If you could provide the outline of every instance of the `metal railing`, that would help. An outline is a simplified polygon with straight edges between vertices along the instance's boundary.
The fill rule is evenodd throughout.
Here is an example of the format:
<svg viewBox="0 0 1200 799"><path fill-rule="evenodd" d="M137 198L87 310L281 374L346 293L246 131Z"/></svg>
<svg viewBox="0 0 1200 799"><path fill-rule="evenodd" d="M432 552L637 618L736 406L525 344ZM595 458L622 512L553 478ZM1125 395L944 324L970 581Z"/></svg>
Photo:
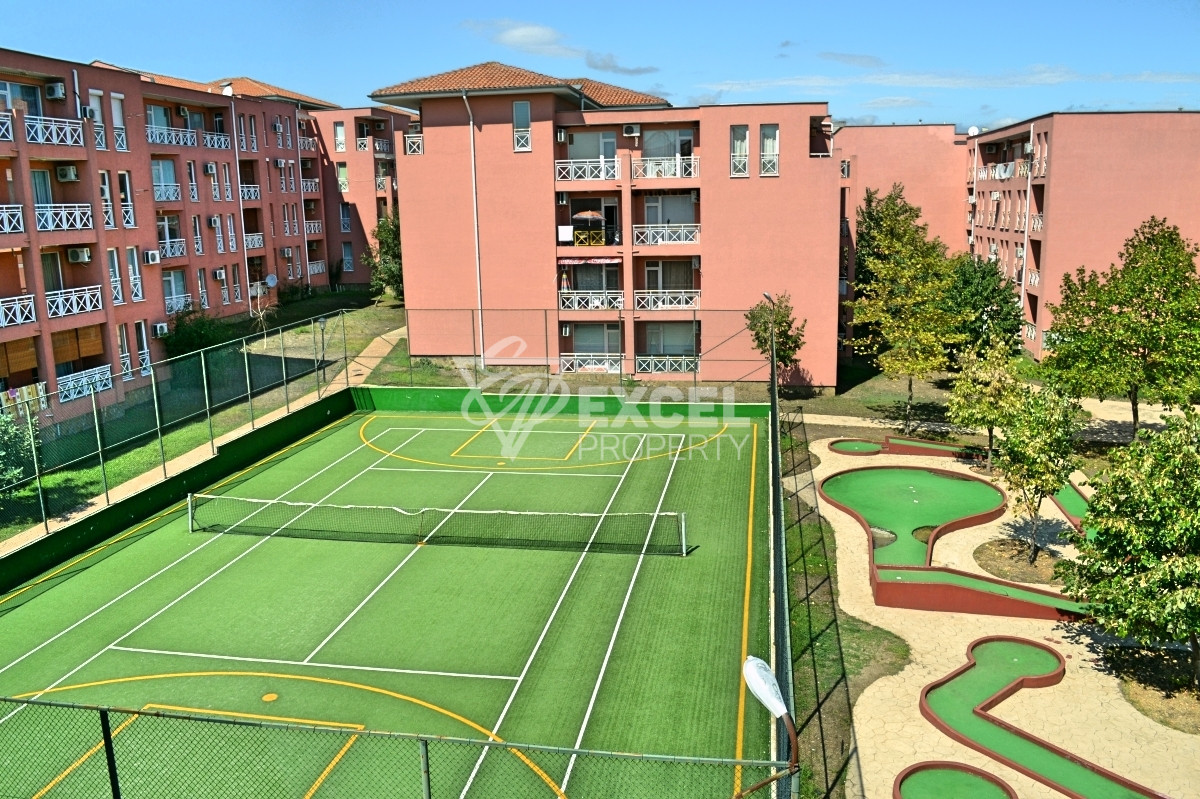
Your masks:
<svg viewBox="0 0 1200 799"><path fill-rule="evenodd" d="M0 328L22 324L36 322L36 312L35 299L33 295L20 295L11 297L0 298Z"/></svg>
<svg viewBox="0 0 1200 799"><path fill-rule="evenodd" d="M110 277L110 292L113 305L120 305L125 304L122 283L118 276Z"/></svg>
<svg viewBox="0 0 1200 799"><path fill-rule="evenodd" d="M56 377L59 402L67 402L84 397L96 392L112 389L112 364L105 364L97 367Z"/></svg>
<svg viewBox="0 0 1200 799"><path fill-rule="evenodd" d="M197 146L196 130L159 126L146 124L146 132L147 142L151 144L159 144L177 146Z"/></svg>
<svg viewBox="0 0 1200 799"><path fill-rule="evenodd" d="M119 355L121 378L125 382L133 379L132 364L131 354L128 352L121 352Z"/></svg>
<svg viewBox="0 0 1200 799"><path fill-rule="evenodd" d="M264 234L260 233L245 233L243 236L244 247L248 249L264 248Z"/></svg>
<svg viewBox="0 0 1200 799"><path fill-rule="evenodd" d="M654 355L646 354L635 356L635 372L642 373L689 373L697 371L699 360L697 356L691 355L666 355L660 354Z"/></svg>
<svg viewBox="0 0 1200 799"><path fill-rule="evenodd" d="M653 224L651 225L633 225L634 245L652 246L657 245L699 242L700 224Z"/></svg>
<svg viewBox="0 0 1200 799"><path fill-rule="evenodd" d="M316 150L316 137L299 136L298 141L299 149L304 150L312 151Z"/></svg>
<svg viewBox="0 0 1200 799"><path fill-rule="evenodd" d="M165 310L168 315L172 315L182 311L191 310L193 301L191 294L180 294L176 295L169 295L164 297Z"/></svg>
<svg viewBox="0 0 1200 799"><path fill-rule="evenodd" d="M638 290L634 292L635 310L689 309L697 307L700 294L700 290Z"/></svg>
<svg viewBox="0 0 1200 799"><path fill-rule="evenodd" d="M602 180L620 180L621 173L619 160L608 158L598 159L572 159L555 161L555 181Z"/></svg>
<svg viewBox="0 0 1200 799"><path fill-rule="evenodd" d="M731 155L730 166L730 173L731 177L749 177L749 157L746 155L736 155Z"/></svg>
<svg viewBox="0 0 1200 799"><path fill-rule="evenodd" d="M356 147L358 151L362 152L366 152L370 151L369 138L361 137L356 139Z"/></svg>
<svg viewBox="0 0 1200 799"><path fill-rule="evenodd" d="M241 184L239 190L239 195L242 200L253 201L261 200L261 187L257 184Z"/></svg>
<svg viewBox="0 0 1200 799"><path fill-rule="evenodd" d="M513 145L514 151L531 151L531 128L513 128Z"/></svg>
<svg viewBox="0 0 1200 799"><path fill-rule="evenodd" d="M315 178L301 178L301 190L305 193L318 193L320 190L320 180Z"/></svg>
<svg viewBox="0 0 1200 799"><path fill-rule="evenodd" d="M106 229L116 229L115 219L114 208L112 202L103 202L101 209L104 225Z"/></svg>
<svg viewBox="0 0 1200 799"><path fill-rule="evenodd" d="M577 353L573 352L559 354L559 369L561 373L599 373L616 374L621 371L622 355L618 353Z"/></svg>
<svg viewBox="0 0 1200 799"><path fill-rule="evenodd" d="M1044 227L1045 222L1043 213L1040 213L1032 215L1032 225L1031 229L1034 231L1041 231Z"/></svg>
<svg viewBox="0 0 1200 799"><path fill-rule="evenodd" d="M129 276L130 284L130 295L131 301L138 302L144 301L143 282L140 274L135 274L131 272Z"/></svg>
<svg viewBox="0 0 1200 799"><path fill-rule="evenodd" d="M312 235L321 235L323 232L323 222L319 220L313 221L305 221L304 225L305 233Z"/></svg>
<svg viewBox="0 0 1200 799"><path fill-rule="evenodd" d="M202 286L199 290L199 294L200 308L206 310L210 308L208 290Z"/></svg>
<svg viewBox="0 0 1200 799"><path fill-rule="evenodd" d="M257 135L252 133L249 137L250 149L251 152L258 152L258 142Z"/></svg>
<svg viewBox="0 0 1200 799"><path fill-rule="evenodd" d="M699 177L699 156L679 156L671 157L641 158L632 158L632 165L633 179L672 178L694 178Z"/></svg>
<svg viewBox="0 0 1200 799"><path fill-rule="evenodd" d="M0 205L0 233L20 233L24 232L23 210L21 205Z"/></svg>
<svg viewBox="0 0 1200 799"><path fill-rule="evenodd" d="M340 192L345 192L349 190L349 179L338 177L338 187Z"/></svg>
<svg viewBox="0 0 1200 799"><path fill-rule="evenodd" d="M180 184L176 183L155 183L153 186L154 198L156 202L180 201L182 197Z"/></svg>
<svg viewBox="0 0 1200 799"><path fill-rule="evenodd" d="M107 150L107 145L106 128L103 122L93 122L93 139L96 150Z"/></svg>
<svg viewBox="0 0 1200 799"><path fill-rule="evenodd" d="M121 151L128 151L127 130L125 126L118 126L114 125L113 129L114 137L114 145L116 150Z"/></svg>
<svg viewBox="0 0 1200 799"><path fill-rule="evenodd" d="M386 191L388 187L388 176L376 176L376 191Z"/></svg>
<svg viewBox="0 0 1200 799"><path fill-rule="evenodd" d="M13 135L12 116L11 112L0 112L0 141L13 141Z"/></svg>
<svg viewBox="0 0 1200 799"><path fill-rule="evenodd" d="M779 172L779 158L778 154L764 154L760 155L760 176L778 176Z"/></svg>
<svg viewBox="0 0 1200 799"><path fill-rule="evenodd" d="M84 146L82 120L63 119L39 116L25 116L25 135L28 143L74 146Z"/></svg>
<svg viewBox="0 0 1200 799"><path fill-rule="evenodd" d="M36 204L34 208L36 225L37 230L42 231L71 230L85 230L93 228L93 210L90 204Z"/></svg>
<svg viewBox="0 0 1200 799"><path fill-rule="evenodd" d="M325 273L326 271L326 264L324 260L309 260L307 263L307 271L309 276Z"/></svg>
<svg viewBox="0 0 1200 799"><path fill-rule="evenodd" d="M615 227L604 227L602 228L577 228L573 230L572 241L572 246L610 246L620 243L620 230Z"/></svg>
<svg viewBox="0 0 1200 799"><path fill-rule="evenodd" d="M595 310L624 309L624 293L618 289L611 291L562 291L558 293L560 310Z"/></svg>
<svg viewBox="0 0 1200 799"><path fill-rule="evenodd" d="M406 134L404 138L405 140L405 155L419 155L423 154L423 134Z"/></svg>
<svg viewBox="0 0 1200 799"><path fill-rule="evenodd" d="M203 244L203 237L200 233L193 235L193 243L194 253L197 255L203 255L204 251Z"/></svg>
<svg viewBox="0 0 1200 799"><path fill-rule="evenodd" d="M199 195L198 184L193 182L194 183L189 183L189 195L191 202L199 202Z"/></svg>
<svg viewBox="0 0 1200 799"><path fill-rule="evenodd" d="M205 131L203 133L203 145L208 148L231 150L231 138L228 134Z"/></svg>
<svg viewBox="0 0 1200 799"><path fill-rule="evenodd" d="M340 231L346 233L351 232L352 228L352 224L350 219L346 218L342 218L340 221Z"/></svg>
<svg viewBox="0 0 1200 799"><path fill-rule="evenodd" d="M121 204L122 218L122 223L125 228L132 228L136 227L136 222L135 218L134 207L131 202L124 202Z"/></svg>
<svg viewBox="0 0 1200 799"><path fill-rule="evenodd" d="M94 285L46 292L47 318L58 318L102 309L102 291L100 285Z"/></svg>
<svg viewBox="0 0 1200 799"><path fill-rule="evenodd" d="M1032 286L1036 286L1040 285L1040 272L1037 270L1029 270L1027 274L1028 274L1028 285Z"/></svg>
<svg viewBox="0 0 1200 799"><path fill-rule="evenodd" d="M186 241L183 239L166 239L158 241L158 250L162 259L182 257L186 256Z"/></svg>
<svg viewBox="0 0 1200 799"><path fill-rule="evenodd" d="M1029 340L1035 340L1037 336L1037 329L1035 325L1031 323L1026 323L1024 327L1025 337Z"/></svg>
<svg viewBox="0 0 1200 799"><path fill-rule="evenodd" d="M380 138L374 138L374 151L377 153L391 153L393 149L391 140Z"/></svg>

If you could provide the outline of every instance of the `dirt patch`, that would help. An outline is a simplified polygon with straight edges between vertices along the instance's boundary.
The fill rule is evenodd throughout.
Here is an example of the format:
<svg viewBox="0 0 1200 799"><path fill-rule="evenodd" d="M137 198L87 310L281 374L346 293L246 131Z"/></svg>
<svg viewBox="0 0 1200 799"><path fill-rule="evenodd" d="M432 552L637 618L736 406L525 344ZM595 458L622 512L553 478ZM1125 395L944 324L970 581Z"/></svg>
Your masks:
<svg viewBox="0 0 1200 799"><path fill-rule="evenodd" d="M930 538L934 530L938 528L934 526L924 526L916 529L912 532L912 537L921 543L928 544Z"/></svg>
<svg viewBox="0 0 1200 799"><path fill-rule="evenodd" d="M870 530L872 539L872 549L880 549L896 542L897 536L894 532L878 527L871 526Z"/></svg>
<svg viewBox="0 0 1200 799"><path fill-rule="evenodd" d="M1008 538L1002 538L986 542L975 549L973 556L977 564L986 572L1002 579L1023 583L1058 585L1063 583L1054 576L1054 566L1061 558L1051 552L1043 550L1033 565L1028 563L1029 545L1027 541Z"/></svg>
<svg viewBox="0 0 1200 799"><path fill-rule="evenodd" d="M1142 714L1164 725L1189 734L1200 735L1200 696L1194 688L1189 687L1190 664L1187 652L1178 650L1147 650L1124 647L1111 647L1104 651L1105 665L1120 678L1122 695Z"/></svg>

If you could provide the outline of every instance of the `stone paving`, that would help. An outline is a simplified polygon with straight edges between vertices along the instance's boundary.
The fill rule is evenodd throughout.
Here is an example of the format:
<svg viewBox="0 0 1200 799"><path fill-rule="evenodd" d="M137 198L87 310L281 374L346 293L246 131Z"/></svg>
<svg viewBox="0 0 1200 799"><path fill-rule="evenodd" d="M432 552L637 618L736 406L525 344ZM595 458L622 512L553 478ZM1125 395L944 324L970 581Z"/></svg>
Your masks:
<svg viewBox="0 0 1200 799"><path fill-rule="evenodd" d="M1117 680L1098 669L1086 635L1067 625L1046 621L877 607L872 600L868 579L868 540L858 523L836 508L822 507L837 536L839 609L904 638L911 648L911 661L900 674L883 678L868 686L853 707L859 769L851 769L847 796L889 798L894 778L903 768L922 760L951 760L974 765L1007 781L1022 799L1062 797L1058 792L952 740L919 715L920 690L964 664L968 643L985 635L1008 634L1050 644L1067 659L1065 680L1054 687L1021 691L994 709L993 714L1067 750L1159 792L1175 797L1200 797L1200 737L1172 730L1145 717L1122 698ZM850 456L829 451L829 439L812 443L821 463L813 472L817 481L849 468L884 464L926 466L968 473L970 467L947 458L883 455L872 457ZM981 573L970 554L984 540L1004 536L1015 519L1010 512L983 527L947 534L935 546L934 563ZM1065 518L1047 502L1045 516L1065 526Z"/></svg>

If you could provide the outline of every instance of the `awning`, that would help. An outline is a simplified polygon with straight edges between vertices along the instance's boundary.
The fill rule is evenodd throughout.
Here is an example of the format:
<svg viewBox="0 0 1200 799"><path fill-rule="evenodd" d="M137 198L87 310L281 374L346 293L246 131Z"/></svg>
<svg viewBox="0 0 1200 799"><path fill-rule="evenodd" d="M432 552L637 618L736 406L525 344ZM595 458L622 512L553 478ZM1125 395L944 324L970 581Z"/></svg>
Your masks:
<svg viewBox="0 0 1200 799"><path fill-rule="evenodd" d="M622 263L622 257L615 257L610 256L606 257L577 258L561 257L557 259L558 265L562 266L569 265L592 264L617 264Z"/></svg>

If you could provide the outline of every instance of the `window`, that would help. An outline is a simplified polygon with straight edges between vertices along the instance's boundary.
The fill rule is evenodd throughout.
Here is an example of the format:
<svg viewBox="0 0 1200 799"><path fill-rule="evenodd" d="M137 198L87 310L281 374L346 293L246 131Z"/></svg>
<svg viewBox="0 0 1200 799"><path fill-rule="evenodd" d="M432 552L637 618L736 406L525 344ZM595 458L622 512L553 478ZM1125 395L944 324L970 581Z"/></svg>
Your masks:
<svg viewBox="0 0 1200 799"><path fill-rule="evenodd" d="M138 251L137 247L126 247L126 258L127 270L130 282L130 299L135 302L144 301L144 295L142 285L142 277Z"/></svg>
<svg viewBox="0 0 1200 799"><path fill-rule="evenodd" d="M232 201L232 191L230 167L229 163L222 163L222 172L224 187L225 201Z"/></svg>
<svg viewBox="0 0 1200 799"><path fill-rule="evenodd" d="M775 124L765 124L760 126L760 168L759 175L764 176L777 176L779 172L779 126Z"/></svg>
<svg viewBox="0 0 1200 799"><path fill-rule="evenodd" d="M133 196L130 173L126 171L120 171L117 176L118 178L118 194L121 205L123 226L127 228L134 228L136 225L134 213Z"/></svg>
<svg viewBox="0 0 1200 799"><path fill-rule="evenodd" d="M120 257L118 249L110 247L107 251L107 262L112 296L112 300L114 305L124 304L124 300L120 269Z"/></svg>
<svg viewBox="0 0 1200 799"><path fill-rule="evenodd" d="M157 186L176 184L176 180L175 165L173 160L163 160L155 159L151 161L153 183Z"/></svg>
<svg viewBox="0 0 1200 799"><path fill-rule="evenodd" d="M337 162L336 167L339 190L344 192L349 190L348 181L348 174L346 162Z"/></svg>
<svg viewBox="0 0 1200 799"><path fill-rule="evenodd" d="M842 178L850 178L851 172L851 162L848 160L842 160L840 166L840 173Z"/></svg>
<svg viewBox="0 0 1200 799"><path fill-rule="evenodd" d="M258 148L256 127L256 117L252 115L248 118L249 124L249 144L251 152L257 152Z"/></svg>
<svg viewBox="0 0 1200 799"><path fill-rule="evenodd" d="M577 324L573 326L573 339L572 343L573 351L577 353L600 354L621 354L620 323L590 324Z"/></svg>
<svg viewBox="0 0 1200 799"><path fill-rule="evenodd" d="M178 215L162 215L157 218L158 238L160 243L171 241L180 240L181 236L179 217Z"/></svg>
<svg viewBox="0 0 1200 799"><path fill-rule="evenodd" d="M53 203L52 189L49 170L37 169L31 169L30 173L35 205L44 205Z"/></svg>
<svg viewBox="0 0 1200 799"><path fill-rule="evenodd" d="M146 105L146 114L147 124L156 127L171 127L171 122L170 112L166 107L154 105Z"/></svg>
<svg viewBox="0 0 1200 799"><path fill-rule="evenodd" d="M730 142L731 156L730 173L731 177L748 177L748 135L749 127L745 125L735 125L730 127Z"/></svg>
<svg viewBox="0 0 1200 799"><path fill-rule="evenodd" d="M344 152L346 149L345 130L345 126L344 122L334 122L334 150L337 152Z"/></svg>
<svg viewBox="0 0 1200 799"><path fill-rule="evenodd" d="M183 270L166 270L162 272L164 296L169 300L176 297L181 297L186 295L186 280Z"/></svg>
<svg viewBox="0 0 1200 799"><path fill-rule="evenodd" d="M688 261L647 261L646 266L646 289L652 291L675 291L692 290L694 286L692 262Z"/></svg>
<svg viewBox="0 0 1200 799"><path fill-rule="evenodd" d="M237 241L235 223L235 218L233 214L229 214L227 217L227 223L228 235L230 244L229 248L231 252L236 252L238 248Z"/></svg>
<svg viewBox="0 0 1200 799"><path fill-rule="evenodd" d="M50 251L41 253L42 274L44 283L44 289L47 292L60 291L64 289L59 253Z"/></svg>
<svg viewBox="0 0 1200 799"><path fill-rule="evenodd" d="M195 255L203 255L203 249L202 226L200 215L192 215L192 226L194 249Z"/></svg>
<svg viewBox="0 0 1200 799"><path fill-rule="evenodd" d="M646 353L656 355L694 355L696 350L696 330L692 322L670 322L666 323L650 323L645 325L646 343Z"/></svg>
<svg viewBox="0 0 1200 799"><path fill-rule="evenodd" d="M42 116L41 93L37 86L0 81L0 110L8 110L18 106L18 104L24 104L26 113L32 116Z"/></svg>
<svg viewBox="0 0 1200 799"><path fill-rule="evenodd" d="M530 103L526 101L515 101L513 105L513 124L514 152L531 151L531 122Z"/></svg>
<svg viewBox="0 0 1200 799"><path fill-rule="evenodd" d="M353 249L351 243L343 241L342 247L343 272L354 272Z"/></svg>
<svg viewBox="0 0 1200 799"><path fill-rule="evenodd" d="M130 352L126 325L123 323L117 324L118 338L118 348L121 367L121 375L123 380L128 380L132 379L132 364Z"/></svg>
<svg viewBox="0 0 1200 799"><path fill-rule="evenodd" d="M224 113L219 111L218 111L213 113L213 132L220 134L225 134Z"/></svg>
<svg viewBox="0 0 1200 799"><path fill-rule="evenodd" d="M340 204L340 210L341 232L351 232L351 213L350 204L344 202Z"/></svg>

